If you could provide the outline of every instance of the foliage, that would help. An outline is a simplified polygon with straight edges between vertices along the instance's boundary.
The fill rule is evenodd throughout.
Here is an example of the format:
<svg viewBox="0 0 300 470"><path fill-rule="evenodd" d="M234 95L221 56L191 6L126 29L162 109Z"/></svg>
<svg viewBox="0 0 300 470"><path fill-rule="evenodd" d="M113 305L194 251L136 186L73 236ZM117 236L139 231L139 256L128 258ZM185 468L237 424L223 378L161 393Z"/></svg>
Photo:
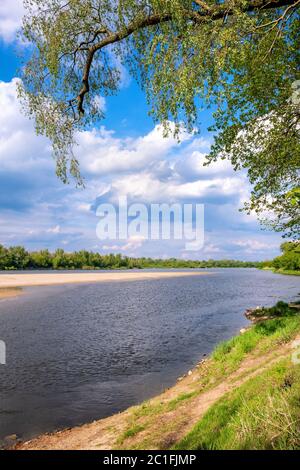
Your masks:
<svg viewBox="0 0 300 470"><path fill-rule="evenodd" d="M58 175L66 182L69 173L81 182L76 154L73 149L77 132L98 122L104 112L98 105L100 96L116 93L120 85L121 65L125 65L145 90L153 119L164 124L166 134L172 130L171 121L175 122L175 134L179 135L183 125L190 132L199 127L199 115L204 107L213 107L215 121L211 129L217 135L207 162L222 158L230 159L235 169L246 168L253 187L251 198L245 209L263 213L266 209L273 213L272 226L291 235L299 233L299 153L299 118L300 114L299 67L299 0L226 0L222 2L214 0L121 0L113 2L106 0L26 0L27 14L24 20L23 35L32 45L32 56L23 69L20 96L29 115L35 118L37 131L48 136L52 140Z"/></svg>
<svg viewBox="0 0 300 470"><path fill-rule="evenodd" d="M173 268L201 268L224 267L257 267L260 263L252 262L246 262L235 260L210 260L206 261L180 260L174 258L168 259L134 258L129 257L118 254L110 254L102 255L98 253L81 250L77 252L68 253L61 249L57 249L53 254L46 250L31 252L26 251L23 247L14 247L6 248L0 244L0 270L22 269L110 269Z"/></svg>
<svg viewBox="0 0 300 470"><path fill-rule="evenodd" d="M246 315L248 319L254 322L256 322L270 318L286 316L293 313L294 312L290 309L288 304L282 301L278 301L275 306L266 308L267 307L257 307L253 309Z"/></svg>
<svg viewBox="0 0 300 470"><path fill-rule="evenodd" d="M276 258L272 261L272 265L276 270L280 270L289 271L287 270L296 271L300 271L300 240L292 242L286 242L281 245L282 255Z"/></svg>

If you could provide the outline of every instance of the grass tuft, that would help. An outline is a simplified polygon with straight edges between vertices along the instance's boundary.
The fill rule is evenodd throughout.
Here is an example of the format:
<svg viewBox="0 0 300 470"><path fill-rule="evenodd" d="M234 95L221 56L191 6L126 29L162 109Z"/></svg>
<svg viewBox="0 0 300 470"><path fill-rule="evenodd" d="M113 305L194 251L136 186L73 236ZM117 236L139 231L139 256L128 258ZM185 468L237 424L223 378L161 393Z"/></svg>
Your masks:
<svg viewBox="0 0 300 470"><path fill-rule="evenodd" d="M187 436L174 446L175 449L190 449L194 450L213 449L284 449L291 450L300 448L300 366L296 366L285 360L255 378L251 379L231 393L226 395L214 405L208 411Z"/></svg>

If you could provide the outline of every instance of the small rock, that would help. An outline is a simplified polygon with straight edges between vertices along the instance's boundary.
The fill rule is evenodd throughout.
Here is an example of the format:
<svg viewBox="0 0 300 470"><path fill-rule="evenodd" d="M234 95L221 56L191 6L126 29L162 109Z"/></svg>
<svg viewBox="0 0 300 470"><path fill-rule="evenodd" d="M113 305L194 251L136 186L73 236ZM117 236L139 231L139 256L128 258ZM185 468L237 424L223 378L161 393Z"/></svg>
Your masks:
<svg viewBox="0 0 300 470"><path fill-rule="evenodd" d="M190 369L188 372L189 377L190 376L192 375L192 371Z"/></svg>
<svg viewBox="0 0 300 470"><path fill-rule="evenodd" d="M244 334L247 330L246 328L242 328L240 331L240 334Z"/></svg>

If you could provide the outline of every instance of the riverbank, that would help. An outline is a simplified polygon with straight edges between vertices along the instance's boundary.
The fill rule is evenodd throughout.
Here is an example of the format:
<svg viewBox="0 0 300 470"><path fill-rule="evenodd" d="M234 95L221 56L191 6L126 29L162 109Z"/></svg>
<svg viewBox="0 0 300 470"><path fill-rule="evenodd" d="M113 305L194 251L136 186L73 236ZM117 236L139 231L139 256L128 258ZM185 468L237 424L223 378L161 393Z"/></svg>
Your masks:
<svg viewBox="0 0 300 470"><path fill-rule="evenodd" d="M275 270L274 268L273 272L277 274L289 275L296 276L300 276L300 272L299 270L295 271L297 270L287 270L281 269Z"/></svg>
<svg viewBox="0 0 300 470"><path fill-rule="evenodd" d="M276 274L288 275L295 276L300 276L300 271L298 270L292 270L276 269L272 267L264 267L260 269L262 269L266 271L270 271Z"/></svg>
<svg viewBox="0 0 300 470"><path fill-rule="evenodd" d="M281 306L278 317L259 322L232 339L219 345L210 357L201 361L172 387L156 397L116 415L85 425L41 436L28 442L19 444L14 447L21 450L32 449L60 449L64 450L87 449L202 449L212 448L221 449L231 448L235 449L300 448L299 432L300 428L299 403L300 393L300 367L296 360L294 340L300 340L300 316L296 310Z"/></svg>
<svg viewBox="0 0 300 470"><path fill-rule="evenodd" d="M10 297L14 295L20 295L22 287L60 285L66 284L87 283L92 283L118 281L126 281L151 280L167 278L174 278L192 276L210 275L213 273L201 272L180 271L168 272L133 272L118 271L114 272L88 273L76 273L72 272L68 273L62 273L54 272L44 273L0 274L0 298Z"/></svg>

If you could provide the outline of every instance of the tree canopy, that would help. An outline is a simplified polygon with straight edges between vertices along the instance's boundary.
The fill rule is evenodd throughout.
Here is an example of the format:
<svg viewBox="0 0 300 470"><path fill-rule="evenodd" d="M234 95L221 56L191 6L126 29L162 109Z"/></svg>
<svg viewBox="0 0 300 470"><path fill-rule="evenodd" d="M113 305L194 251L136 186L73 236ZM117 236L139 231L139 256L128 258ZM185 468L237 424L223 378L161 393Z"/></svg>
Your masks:
<svg viewBox="0 0 300 470"><path fill-rule="evenodd" d="M295 241L293 242L286 242L281 244L281 248L282 254L281 256L277 257L272 261L272 265L275 269L279 270L290 271L300 271L300 241Z"/></svg>
<svg viewBox="0 0 300 470"><path fill-rule="evenodd" d="M76 252L66 252L62 249L58 249L54 252L50 252L46 249L38 251L28 252L23 246L13 246L7 248L0 244L0 270L37 269L121 269L164 268L208 268L221 267L225 268L234 267L256 267L260 266L260 262L224 259L220 260L187 260L171 258L167 259L137 258L130 257L119 254L102 254L85 250L81 250Z"/></svg>
<svg viewBox="0 0 300 470"><path fill-rule="evenodd" d="M23 69L19 92L26 111L35 119L37 132L45 135L51 139L59 177L66 182L70 174L80 182L79 166L74 147L77 132L98 122L103 116L103 111L99 105L99 97L117 93L120 83L120 65L124 65L138 81L145 92L153 120L163 124L166 134L172 131L171 121L175 123L175 134L179 135L182 125L190 132L200 129L199 112L204 107L213 107L214 123L210 130L214 132L215 140L211 152L207 157L207 164L219 158L230 159L235 169L245 168L253 187L250 201L245 205L248 211L255 210L258 214L272 213L271 222L273 228L297 237L300 227L300 147L299 143L300 123L299 38L300 25L299 16L300 0L68 0L25 0L27 11L23 26L23 35L32 46L32 54Z"/></svg>

